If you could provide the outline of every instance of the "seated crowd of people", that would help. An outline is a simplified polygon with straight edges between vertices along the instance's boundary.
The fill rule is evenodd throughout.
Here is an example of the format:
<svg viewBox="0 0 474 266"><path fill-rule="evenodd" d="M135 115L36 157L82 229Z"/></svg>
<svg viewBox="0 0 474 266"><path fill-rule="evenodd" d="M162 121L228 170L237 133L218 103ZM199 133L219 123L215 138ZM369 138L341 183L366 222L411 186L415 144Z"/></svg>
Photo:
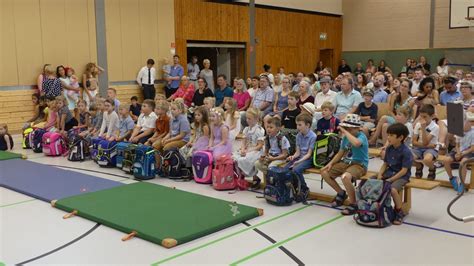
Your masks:
<svg viewBox="0 0 474 266"><path fill-rule="evenodd" d="M382 157L384 161L378 178L385 179L392 183L392 195L397 213L396 223L400 224L403 220L400 192L411 176L412 163L416 168L415 176L419 178L423 176L423 164L429 168L428 179L436 179L435 162L440 152L451 152L451 160L444 164L454 186L458 191L464 189L462 185L466 175L466 167L460 167L460 177L452 176L451 162L464 162L474 154L474 107L472 73L451 75L436 73L432 74L425 61L420 65L409 63L397 78L384 62L377 69L370 60L365 72L359 62L353 74L343 59L338 75L333 78L331 71L320 63L315 72L305 76L302 72L286 74L282 66L274 76L269 65L265 65L263 74L245 79L237 77L233 79L231 88L225 75L218 75L216 88L209 88L207 79L199 74L192 80L183 74L179 77L179 87L168 95L158 94L152 99L145 99L140 105L136 96L130 98L131 104L122 104L116 98L116 89L108 88L106 99L97 94L97 76L101 69L93 64L87 68L82 85L87 84L81 93L72 70L58 67L56 80L50 66L45 66L40 94L33 95L33 102L37 105L35 116L26 123L25 127L41 127L50 131L58 131L66 137L69 130L75 130L82 136L100 136L109 140L126 141L148 145L161 152L177 147L185 158L190 158L196 151L211 150L215 158L224 155L231 155L243 174L252 179L254 188L260 188L259 170L265 175L269 167L286 165L294 171L300 180L304 191L309 191L304 179L304 171L313 166L312 156L317 136L336 132L341 138L340 152L321 170L321 176L337 193L332 206L341 206L347 198L351 204L341 212L348 216L356 212L354 181L364 176L368 170L369 158L368 149L370 145L382 144ZM465 110L465 135L460 138L447 133L447 121L437 119L435 106L457 101L462 102ZM378 103L388 103L390 113L378 120ZM341 176L344 189L334 180ZM154 60L147 60L148 70L154 64ZM165 90L169 91L169 85L177 79L170 79ZM7 131L0 127L0 134L6 135ZM235 141L240 135L243 139L240 144Z"/></svg>

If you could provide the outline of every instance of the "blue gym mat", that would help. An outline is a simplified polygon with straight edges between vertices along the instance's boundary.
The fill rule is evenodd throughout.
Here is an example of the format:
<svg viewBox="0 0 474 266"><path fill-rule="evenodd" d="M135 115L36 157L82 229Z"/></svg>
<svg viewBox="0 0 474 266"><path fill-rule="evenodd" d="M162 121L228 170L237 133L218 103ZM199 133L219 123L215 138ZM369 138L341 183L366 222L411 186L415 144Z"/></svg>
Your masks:
<svg viewBox="0 0 474 266"><path fill-rule="evenodd" d="M0 161L0 186L47 202L90 192L94 192L123 185L122 183L101 178L72 171L65 170L21 159Z"/></svg>

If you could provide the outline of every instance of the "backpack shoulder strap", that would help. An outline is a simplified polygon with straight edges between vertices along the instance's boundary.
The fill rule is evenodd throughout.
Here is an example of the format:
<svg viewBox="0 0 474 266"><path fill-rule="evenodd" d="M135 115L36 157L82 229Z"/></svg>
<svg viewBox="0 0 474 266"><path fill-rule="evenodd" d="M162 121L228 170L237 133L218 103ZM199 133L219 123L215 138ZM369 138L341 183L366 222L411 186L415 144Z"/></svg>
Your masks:
<svg viewBox="0 0 474 266"><path fill-rule="evenodd" d="M331 133L335 131L336 127L336 117L334 116L332 116L330 120L330 131Z"/></svg>

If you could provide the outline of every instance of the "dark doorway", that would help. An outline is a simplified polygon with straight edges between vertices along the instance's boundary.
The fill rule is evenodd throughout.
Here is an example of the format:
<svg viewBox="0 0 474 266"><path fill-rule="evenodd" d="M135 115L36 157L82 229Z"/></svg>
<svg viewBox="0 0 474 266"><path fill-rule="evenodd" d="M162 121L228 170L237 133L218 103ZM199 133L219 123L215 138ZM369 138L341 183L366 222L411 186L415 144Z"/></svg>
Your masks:
<svg viewBox="0 0 474 266"><path fill-rule="evenodd" d="M334 70L333 65L333 49L324 49L320 50L320 55L319 57L321 61L322 61L324 66L328 67L332 70Z"/></svg>

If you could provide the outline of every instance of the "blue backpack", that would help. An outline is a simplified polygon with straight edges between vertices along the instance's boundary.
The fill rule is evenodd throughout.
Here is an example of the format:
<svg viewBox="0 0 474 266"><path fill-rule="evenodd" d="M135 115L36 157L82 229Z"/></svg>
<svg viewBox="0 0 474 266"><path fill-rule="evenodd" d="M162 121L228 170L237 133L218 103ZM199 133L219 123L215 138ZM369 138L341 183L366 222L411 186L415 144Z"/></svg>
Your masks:
<svg viewBox="0 0 474 266"><path fill-rule="evenodd" d="M47 132L45 130L41 128L37 128L30 134L32 134L31 137L30 145L32 149L35 153L42 153L42 139L43 135Z"/></svg>
<svg viewBox="0 0 474 266"><path fill-rule="evenodd" d="M98 150L100 142L105 139L98 137L92 137L90 140L90 145L91 143L90 149L90 153L91 159L95 162L97 162L98 154Z"/></svg>
<svg viewBox="0 0 474 266"><path fill-rule="evenodd" d="M117 143L114 141L101 140L103 141L100 141L98 146L97 163L102 167L115 167L116 165L116 147Z"/></svg>
<svg viewBox="0 0 474 266"><path fill-rule="evenodd" d="M117 156L116 157L116 167L120 169L122 169L123 165L124 155L125 149L131 144L127 142L119 142L116 147Z"/></svg>
<svg viewBox="0 0 474 266"><path fill-rule="evenodd" d="M156 164L155 156L155 152L153 148L149 146L143 145L139 145L135 151L135 160L133 166L133 174L136 179L144 180L153 179L155 176L155 162Z"/></svg>
<svg viewBox="0 0 474 266"><path fill-rule="evenodd" d="M394 219L394 210L391 201L391 183L377 179L370 179L366 180L362 180L356 190L356 196L358 209L353 219L360 225L371 227L383 228L391 225L391 224Z"/></svg>
<svg viewBox="0 0 474 266"><path fill-rule="evenodd" d="M293 177L290 172L288 168L276 167L270 167L267 174L266 179L266 185L264 189L264 197L268 203L279 206L286 206L291 205L294 199L294 195L292 187Z"/></svg>

